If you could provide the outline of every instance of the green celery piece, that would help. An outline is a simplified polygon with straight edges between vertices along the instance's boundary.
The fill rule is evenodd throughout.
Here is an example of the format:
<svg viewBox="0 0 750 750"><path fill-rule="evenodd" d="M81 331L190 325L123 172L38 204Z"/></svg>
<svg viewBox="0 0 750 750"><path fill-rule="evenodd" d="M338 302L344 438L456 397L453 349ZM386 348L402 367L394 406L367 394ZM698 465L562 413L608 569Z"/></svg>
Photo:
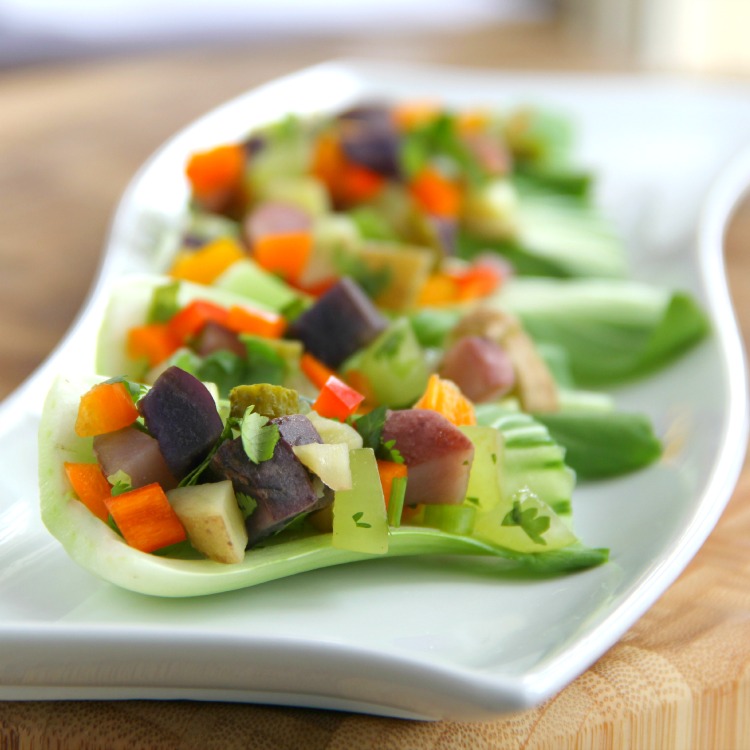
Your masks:
<svg viewBox="0 0 750 750"><path fill-rule="evenodd" d="M528 191L544 191L556 194L569 196L584 201L590 200L595 177L590 173L562 165L548 166L536 166L522 163L518 165L514 177L514 181L520 189Z"/></svg>
<svg viewBox="0 0 750 750"><path fill-rule="evenodd" d="M343 373L356 369L366 377L376 399L379 404L395 408L411 406L423 393L429 377L429 373L424 354L411 325L406 318L399 318L365 348L357 352L344 362L341 369Z"/></svg>
<svg viewBox="0 0 750 750"><path fill-rule="evenodd" d="M647 416L633 413L584 411L572 412L536 414L535 418L547 427L552 438L565 447L566 461L582 479L599 479L621 475L644 467L658 460L662 453L662 444L653 431L651 423Z"/></svg>
<svg viewBox="0 0 750 750"><path fill-rule="evenodd" d="M389 546L388 524L385 504L374 451L370 448L350 449L349 456L352 479L352 489L337 491L334 495L332 545L336 548L372 554L386 554Z"/></svg>
<svg viewBox="0 0 750 750"><path fill-rule="evenodd" d="M539 343L552 343L565 349L576 386L586 388L611 386L650 374L670 363L707 336L710 329L708 319L696 301L688 293L670 291L641 282L611 279L588 279L566 280L515 278L494 298L493 304L517 315L530 335Z"/></svg>
<svg viewBox="0 0 750 750"><path fill-rule="evenodd" d="M306 298L293 289L277 276L265 270L254 261L248 258L236 261L213 282L213 286L246 297L250 303L258 302L274 312L281 313L290 306Z"/></svg>
<svg viewBox="0 0 750 750"><path fill-rule="evenodd" d="M410 315L409 320L420 345L424 347L442 347L446 337L450 330L455 327L461 316L461 312L457 310L438 308L422 308Z"/></svg>
<svg viewBox="0 0 750 750"><path fill-rule="evenodd" d="M92 461L92 440L78 437L74 429L80 394L102 379L90 377L72 381L58 377L46 398L39 430L39 480L42 521L76 563L104 580L133 591L163 597L182 597L206 595L248 587L310 570L373 558L370 554L333 548L330 534L313 535L285 541L279 536L266 546L249 551L243 562L237 565L225 565L207 560L178 559L141 553L127 546L119 535L89 512L72 494L63 469L63 461ZM552 575L599 565L608 560L607 550L588 548L577 544L563 549L531 554L519 553L469 537L452 535L434 529L403 526L389 531L388 557L431 554L448 555L470 555L498 558L497 575L501 577L513 571L543 575Z"/></svg>

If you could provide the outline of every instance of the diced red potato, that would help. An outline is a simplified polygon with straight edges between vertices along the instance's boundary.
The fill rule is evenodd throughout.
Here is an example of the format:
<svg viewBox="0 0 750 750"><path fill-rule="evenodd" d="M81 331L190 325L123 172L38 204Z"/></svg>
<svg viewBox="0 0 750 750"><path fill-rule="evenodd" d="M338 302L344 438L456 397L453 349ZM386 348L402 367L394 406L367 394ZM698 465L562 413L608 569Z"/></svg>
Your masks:
<svg viewBox="0 0 750 750"><path fill-rule="evenodd" d="M485 171L491 175L498 176L509 173L511 166L511 156L509 152L502 144L499 138L487 133L478 132L465 135L464 140L469 149Z"/></svg>
<svg viewBox="0 0 750 750"><path fill-rule="evenodd" d="M546 363L537 350L534 342L522 327L520 321L514 316L498 309L487 307L478 307L463 317L451 332L451 340L456 341L467 336L479 336L490 340L501 345L512 363L515 375L514 393L518 395L525 412L553 412L559 410L559 397L557 385Z"/></svg>
<svg viewBox="0 0 750 750"><path fill-rule="evenodd" d="M222 325L213 321L209 321L203 327L201 331L196 338L193 348L199 356L204 357L209 355L217 351L227 350L241 357L247 356L247 350L245 346L241 341L237 333Z"/></svg>
<svg viewBox="0 0 750 750"><path fill-rule="evenodd" d="M405 502L410 505L423 503L430 504L459 504L465 498L474 451L474 445L462 432L439 413L428 409L411 409L388 412L381 439L386 442L394 440L396 449L401 453L408 468Z"/></svg>
<svg viewBox="0 0 750 750"><path fill-rule="evenodd" d="M490 340L476 336L467 336L459 339L448 348L444 355L439 371L441 377L451 380L459 387L462 393L475 403L480 403L495 400L509 393L515 385L515 375L512 361L502 346Z"/></svg>
<svg viewBox="0 0 750 750"><path fill-rule="evenodd" d="M121 470L130 477L133 490L155 482L159 484L166 490L176 487L179 482L170 471L155 439L149 435L133 427L127 427L117 431L97 436L93 439L93 448L105 476L111 476Z"/></svg>
<svg viewBox="0 0 750 750"><path fill-rule="evenodd" d="M308 231L312 228L312 219L307 213L296 205L280 201L266 201L261 203L250 212L244 223L243 228L244 238L251 249L254 243L265 236L277 234L287 234Z"/></svg>

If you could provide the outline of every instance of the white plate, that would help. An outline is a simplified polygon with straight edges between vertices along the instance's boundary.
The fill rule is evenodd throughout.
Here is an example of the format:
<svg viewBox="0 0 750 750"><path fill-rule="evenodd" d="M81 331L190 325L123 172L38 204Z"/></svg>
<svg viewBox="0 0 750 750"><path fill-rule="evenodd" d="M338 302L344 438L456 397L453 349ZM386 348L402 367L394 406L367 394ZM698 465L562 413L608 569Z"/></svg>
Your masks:
<svg viewBox="0 0 750 750"><path fill-rule="evenodd" d="M528 75L345 62L315 67L243 95L182 131L145 166L127 191L116 215L99 280L76 326L42 368L3 404L0 416L0 633L0 699L115 698L182 698L257 702L353 710L383 715L477 720L536 705L564 687L611 646L676 578L710 533L730 496L744 457L747 430L745 372L740 340L729 301L722 263L722 231L750 176L750 152L728 163L750 139L750 100L746 90L661 79ZM180 221L187 189L176 184L188 151L244 135L251 126L275 119L291 108L301 113L332 109L372 97L440 98L454 105L540 103L562 109L577 119L581 140L580 158L601 173L601 197L627 234L635 276L693 291L704 303L714 323L714 335L671 369L616 394L620 406L649 412L659 432L679 428L681 448L666 463L620 480L579 486L575 495L576 528L587 544L611 547L610 565L553 580L495 577L484 561L424 559L374 561L309 573L243 591L190 600L161 600L129 593L99 581L72 563L40 524L37 507L35 435L41 398L56 371L89 367L93 335L107 287L123 272L160 268L152 249L155 235Z"/></svg>

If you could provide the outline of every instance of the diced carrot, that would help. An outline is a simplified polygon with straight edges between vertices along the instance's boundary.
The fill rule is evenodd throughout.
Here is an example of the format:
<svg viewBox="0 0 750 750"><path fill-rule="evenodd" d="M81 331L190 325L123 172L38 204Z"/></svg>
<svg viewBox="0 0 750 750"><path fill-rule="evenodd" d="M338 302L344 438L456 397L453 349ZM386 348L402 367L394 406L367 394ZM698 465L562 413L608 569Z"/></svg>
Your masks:
<svg viewBox="0 0 750 750"><path fill-rule="evenodd" d="M171 318L167 324L169 331L178 341L183 342L199 333L208 322L214 322L225 325L228 317L227 309L217 304L207 300L193 300Z"/></svg>
<svg viewBox="0 0 750 750"><path fill-rule="evenodd" d="M342 202L348 204L364 202L376 197L382 189L385 183L385 178L372 170L351 162L347 162L339 177L339 186L337 191L342 197Z"/></svg>
<svg viewBox="0 0 750 750"><path fill-rule="evenodd" d="M280 338L285 332L287 325L286 319L280 314L267 311L255 310L236 305L229 308L228 314L225 323L226 327L238 333L246 333L268 338Z"/></svg>
<svg viewBox="0 0 750 750"><path fill-rule="evenodd" d="M301 357L300 362L300 366L302 371L316 388L321 389L331 376L335 376L335 372L318 359L308 352L304 352Z"/></svg>
<svg viewBox="0 0 750 750"><path fill-rule="evenodd" d="M409 187L410 193L421 208L427 213L435 216L451 218L458 216L461 200L461 193L458 186L431 167L425 167L412 181Z"/></svg>
<svg viewBox="0 0 750 750"><path fill-rule="evenodd" d="M377 465L380 481L382 487L385 500L386 508L388 507L392 489L393 480L397 478L407 477L408 470L406 464L377 459Z"/></svg>
<svg viewBox="0 0 750 750"><path fill-rule="evenodd" d="M181 345L180 340L173 335L166 323L156 322L133 327L128 332L126 346L128 357L134 360L145 358L152 367L170 357Z"/></svg>
<svg viewBox="0 0 750 750"><path fill-rule="evenodd" d="M456 384L449 380L440 378L437 374L432 374L429 379L425 392L419 400L414 404L413 408L430 409L440 413L456 426L477 424L474 407L471 401L464 396Z"/></svg>
<svg viewBox="0 0 750 750"><path fill-rule="evenodd" d="M305 231L280 234L271 234L263 236L254 243L252 252L254 260L265 269L278 274L285 279L294 280L298 279L307 265L312 249L312 238L310 233Z"/></svg>
<svg viewBox="0 0 750 750"><path fill-rule="evenodd" d="M353 414L364 399L363 395L335 376L330 376L320 391L318 397L311 407L322 416L344 420Z"/></svg>
<svg viewBox="0 0 750 750"><path fill-rule="evenodd" d="M207 285L211 284L225 271L233 264L246 256L245 250L232 238L224 237L215 240L194 251L184 251L179 253L169 273L172 277Z"/></svg>
<svg viewBox="0 0 750 750"><path fill-rule="evenodd" d="M111 496L111 486L104 475L99 465L95 463L78 463L64 462L64 468L73 490L80 501L87 507L89 511L105 523L110 515L104 501Z"/></svg>
<svg viewBox="0 0 750 750"><path fill-rule="evenodd" d="M338 140L333 134L325 133L317 140L313 162L313 174L325 184L335 202L344 205L351 205L374 198L381 190L385 183L385 178L372 170L353 162L347 158Z"/></svg>
<svg viewBox="0 0 750 750"><path fill-rule="evenodd" d="M139 413L125 384L121 382L114 383L101 383L94 386L81 397L75 428L75 432L81 437L89 437L112 432L130 425L138 418Z"/></svg>
<svg viewBox="0 0 750 750"><path fill-rule="evenodd" d="M150 552L186 540L186 532L176 513L172 508L162 487L157 482L106 499L106 505L118 528L129 545L144 552Z"/></svg>
<svg viewBox="0 0 750 750"><path fill-rule="evenodd" d="M192 188L193 194L200 199L210 199L218 194L227 192L239 186L243 176L246 158L245 152L242 146L232 144L217 147L210 150L193 154L190 158L186 167L186 174Z"/></svg>
<svg viewBox="0 0 750 750"><path fill-rule="evenodd" d="M458 293L459 289L455 279L447 273L439 272L430 275L426 280L420 291L418 299L418 305L423 306L434 306L455 303L458 299Z"/></svg>

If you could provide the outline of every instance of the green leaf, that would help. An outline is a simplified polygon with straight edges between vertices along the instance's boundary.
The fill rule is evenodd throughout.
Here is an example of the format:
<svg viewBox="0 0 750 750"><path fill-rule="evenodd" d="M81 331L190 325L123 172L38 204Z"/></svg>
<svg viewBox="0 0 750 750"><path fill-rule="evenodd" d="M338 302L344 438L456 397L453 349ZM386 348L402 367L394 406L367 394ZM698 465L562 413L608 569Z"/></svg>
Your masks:
<svg viewBox="0 0 750 750"><path fill-rule="evenodd" d="M369 298L374 299L391 283L392 275L391 269L384 267L376 270L371 268L356 254L339 249L334 254L334 266L339 276L348 276L356 282Z"/></svg>
<svg viewBox="0 0 750 750"><path fill-rule="evenodd" d="M115 473L107 476L108 482L112 485L111 494L114 497L129 491L132 489L132 479L124 470L119 470Z"/></svg>
<svg viewBox="0 0 750 750"><path fill-rule="evenodd" d="M103 381L107 384L114 384L121 383L125 385L134 403L135 403L147 392L148 387L142 384L136 383L129 380L124 376L116 376Z"/></svg>
<svg viewBox="0 0 750 750"><path fill-rule="evenodd" d="M358 417L353 421L353 425L363 439L363 447L373 449L378 459L403 463L404 459L395 445L395 440L383 442L382 435L387 414L387 406L378 406L366 414Z"/></svg>
<svg viewBox="0 0 750 750"><path fill-rule="evenodd" d="M239 506L244 518L248 518L257 507L257 501L248 494L236 492L235 495Z"/></svg>
<svg viewBox="0 0 750 750"><path fill-rule="evenodd" d="M228 419L219 438L201 463L181 480L178 485L179 487L195 485L198 481L203 473L208 467L211 461L221 445L228 439L232 437L233 431L237 426L237 421L232 419Z"/></svg>
<svg viewBox="0 0 750 750"><path fill-rule="evenodd" d="M286 374L286 365L282 356L269 345L250 337L241 337L247 351L247 359L244 384L267 383L274 385L282 385Z"/></svg>
<svg viewBox="0 0 750 750"><path fill-rule="evenodd" d="M620 412L569 412L562 411L555 413L535 414L534 418L546 426L552 438L564 447L566 463L575 470L579 478L597 479L621 475L644 467L659 459L663 446L654 433L650 419L646 415Z"/></svg>
<svg viewBox="0 0 750 750"><path fill-rule="evenodd" d="M243 417L240 431L243 447L248 457L253 463L257 464L272 458L274 453L275 447L280 438L278 425L269 422L269 418L253 411L254 406L248 406Z"/></svg>

